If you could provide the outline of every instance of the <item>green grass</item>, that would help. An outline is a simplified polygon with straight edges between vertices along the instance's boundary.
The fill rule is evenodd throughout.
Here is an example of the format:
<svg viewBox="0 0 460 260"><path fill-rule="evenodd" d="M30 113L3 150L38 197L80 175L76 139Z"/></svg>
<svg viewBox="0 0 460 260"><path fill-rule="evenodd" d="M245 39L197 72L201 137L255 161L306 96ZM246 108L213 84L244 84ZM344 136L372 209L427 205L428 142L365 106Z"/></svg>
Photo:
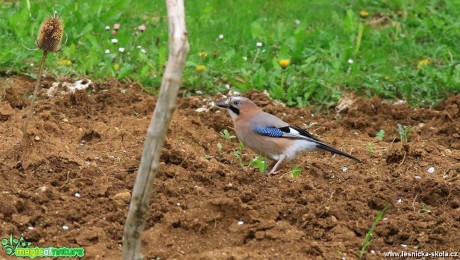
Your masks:
<svg viewBox="0 0 460 260"><path fill-rule="evenodd" d="M460 93L460 46L457 41L460 37L460 1L440 0L350 1L308 0L264 0L202 1L186 1L187 24L191 46L184 78L184 94L192 94L199 90L206 94L226 91L225 84L240 91L254 89L267 90L272 97L283 101L290 105L332 105L346 92L350 91L366 96L377 96L390 99L404 99L413 105L431 106L450 95ZM68 35L68 40L62 51L48 57L47 70L57 76L72 76L87 75L97 81L111 76L123 80L136 80L154 92L159 89L162 74L167 58L167 29L164 1L131 1L117 0L81 1L62 0L58 1L30 1L30 10L26 1L10 1L0 3L0 39L1 43L0 70L17 72L33 75L41 53L30 51L21 46L21 42L30 47L34 45L38 28L44 17L54 9L58 11L65 22L65 31ZM103 28L116 23L122 24L116 36ZM147 30L136 37L136 27L142 24L146 24ZM281 69L279 59L290 59L290 65L285 69ZM71 66L63 64L62 60L71 60ZM118 44L110 43L112 38L118 38ZM119 46L126 49L123 54L118 51ZM369 16L359 15L364 9ZM261 41L261 48L255 45ZM111 54L104 53L107 48Z"/></svg>
<svg viewBox="0 0 460 260"><path fill-rule="evenodd" d="M358 256L358 259L363 259L363 257L370 245L373 240L373 232L377 225L382 219L384 215L391 207L391 206L392 205L388 204L380 211L379 212L374 221L371 227L366 234L365 239L359 252L357 256Z"/></svg>

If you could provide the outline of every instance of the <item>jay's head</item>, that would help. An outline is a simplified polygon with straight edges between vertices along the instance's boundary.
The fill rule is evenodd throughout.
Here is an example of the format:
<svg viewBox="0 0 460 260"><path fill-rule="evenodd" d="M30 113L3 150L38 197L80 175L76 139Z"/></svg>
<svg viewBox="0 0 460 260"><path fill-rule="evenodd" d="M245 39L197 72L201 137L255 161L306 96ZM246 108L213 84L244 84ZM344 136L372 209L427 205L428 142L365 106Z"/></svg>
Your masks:
<svg viewBox="0 0 460 260"><path fill-rule="evenodd" d="M217 103L217 106L225 108L229 111L229 113L233 120L236 120L239 116L244 115L248 115L254 112L258 112L260 110L256 104L247 98L239 96L229 97L226 101L221 101Z"/></svg>

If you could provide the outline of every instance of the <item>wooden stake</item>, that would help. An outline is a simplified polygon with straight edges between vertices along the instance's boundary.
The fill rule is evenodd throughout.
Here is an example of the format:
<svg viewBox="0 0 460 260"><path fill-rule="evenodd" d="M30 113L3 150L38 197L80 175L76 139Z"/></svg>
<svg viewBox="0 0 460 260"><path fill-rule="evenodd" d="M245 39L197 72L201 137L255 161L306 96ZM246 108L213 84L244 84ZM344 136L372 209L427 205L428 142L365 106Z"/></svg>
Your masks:
<svg viewBox="0 0 460 260"><path fill-rule="evenodd" d="M148 210L154 182L159 163L161 152L172 116L176 106L176 101L181 82L183 72L185 65L186 57L189 51L189 46L185 22L184 0L166 0L169 30L169 56L164 75L162 80L160 92L150 125L148 129L138 174L135 183L127 219L124 229L123 244L123 259L127 260L142 259L140 250L142 234L145 224L145 215Z"/></svg>

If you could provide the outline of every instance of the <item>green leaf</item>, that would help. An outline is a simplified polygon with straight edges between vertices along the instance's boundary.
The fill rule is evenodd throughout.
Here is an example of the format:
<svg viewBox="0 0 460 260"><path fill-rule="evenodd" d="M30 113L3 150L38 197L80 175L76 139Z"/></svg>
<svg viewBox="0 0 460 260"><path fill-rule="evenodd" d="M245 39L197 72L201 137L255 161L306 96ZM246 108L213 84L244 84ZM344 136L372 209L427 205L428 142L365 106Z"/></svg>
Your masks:
<svg viewBox="0 0 460 260"><path fill-rule="evenodd" d="M290 176L295 179L296 178L300 176L302 172L302 168L298 165L295 165L290 171Z"/></svg>
<svg viewBox="0 0 460 260"><path fill-rule="evenodd" d="M376 134L376 138L380 141L382 141L385 135L385 131L382 129Z"/></svg>

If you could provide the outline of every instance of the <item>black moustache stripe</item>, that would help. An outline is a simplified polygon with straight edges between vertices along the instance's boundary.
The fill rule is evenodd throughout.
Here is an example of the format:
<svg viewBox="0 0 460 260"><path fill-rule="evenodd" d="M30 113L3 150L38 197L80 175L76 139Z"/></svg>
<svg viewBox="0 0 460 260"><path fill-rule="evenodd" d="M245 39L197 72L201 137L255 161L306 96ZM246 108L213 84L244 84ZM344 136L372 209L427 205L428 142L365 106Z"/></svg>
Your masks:
<svg viewBox="0 0 460 260"><path fill-rule="evenodd" d="M229 106L229 109L236 114L239 115L240 113L239 109L237 109L237 108L233 106Z"/></svg>

